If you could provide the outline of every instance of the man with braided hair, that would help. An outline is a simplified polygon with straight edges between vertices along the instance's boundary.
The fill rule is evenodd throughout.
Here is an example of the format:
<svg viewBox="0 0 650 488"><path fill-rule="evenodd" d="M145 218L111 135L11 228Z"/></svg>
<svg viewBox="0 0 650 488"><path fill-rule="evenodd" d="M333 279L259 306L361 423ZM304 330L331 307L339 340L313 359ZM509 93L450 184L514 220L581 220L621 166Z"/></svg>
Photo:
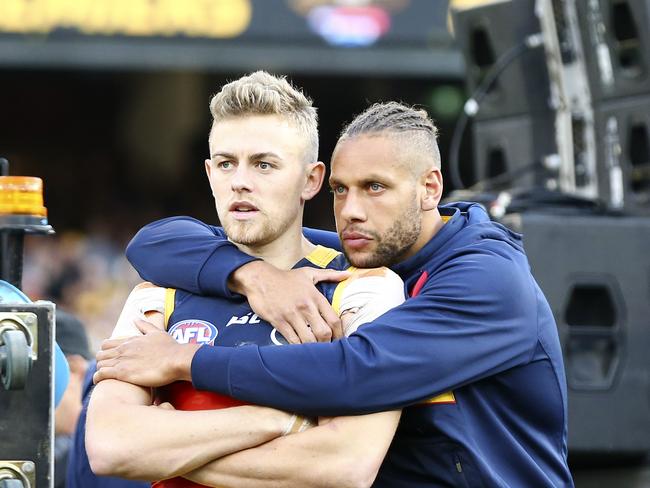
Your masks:
<svg viewBox="0 0 650 488"><path fill-rule="evenodd" d="M332 156L330 181L338 234L346 256L354 266L389 266L403 278L412 298L339 341L279 348L248 346L234 349L200 348L181 364L172 364L164 357L181 353L186 347L168 342L163 348L142 337L120 350L110 349L101 353L121 366L99 373L99 378L116 377L153 385L186 376L199 388L227 394L243 400L314 415L345 415L403 408L399 427L373 487L573 487L567 464L567 397L562 355L552 311L531 274L520 236L491 221L482 206L469 203L441 205L442 181L435 126L424 111L395 102L372 105L344 130ZM302 302L301 293L313 286L301 270L281 271L260 260L230 265L219 258L235 251L213 227L185 219L158 221L139 231L126 254L144 278L167 284L183 281L196 293L219 295L233 290L247 296L258 314L273 322L302 322L290 314ZM138 375L143 363L154 361L156 374ZM333 235L323 233L309 237L333 245ZM148 257L152 253L163 258L159 262Z"/></svg>
<svg viewBox="0 0 650 488"><path fill-rule="evenodd" d="M213 124L209 137L210 157L204 162L219 217L225 229L220 235L233 242L234 247L284 270L302 266L313 283L325 278L342 283L323 282L313 291L318 307L328 306L322 313L316 307L303 328L281 333L254 313L244 296L207 297L172 288L165 289L141 283L129 297L108 345L122 342L119 337L144 335L148 340L183 345L182 354L167 359L183 363L198 348L236 348L251 344L282 348L289 342L310 341L318 336L316 316L324 323L323 315L335 322L342 313L347 334L404 300L403 281L389 269L356 270L340 273L350 267L340 252L312 244L301 234L303 207L320 189L324 176L324 164L317 161L318 143L316 113L309 100L284 79L260 71L225 85L211 101ZM392 439L400 414L399 409L362 416L323 419L312 428L301 415L249 404L224 396L196 390L186 377L158 385L155 403L150 386L134 381L107 380L95 385L87 415L86 446L91 467L96 474L158 481L152 486L170 488L197 486L250 487L282 486L319 487L369 486L374 479ZM99 354L98 370L111 371L111 360ZM143 366L143 373L151 373L154 363ZM146 317L148 321L131 322L134 316ZM320 464L308 466L316 456ZM342 335L328 330L329 337Z"/></svg>

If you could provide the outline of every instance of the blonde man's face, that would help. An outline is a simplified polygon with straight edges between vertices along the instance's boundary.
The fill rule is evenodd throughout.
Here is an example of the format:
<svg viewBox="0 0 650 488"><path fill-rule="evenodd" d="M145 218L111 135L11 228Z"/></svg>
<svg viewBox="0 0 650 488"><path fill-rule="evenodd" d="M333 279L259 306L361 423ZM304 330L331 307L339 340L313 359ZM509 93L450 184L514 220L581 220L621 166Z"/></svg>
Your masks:
<svg viewBox="0 0 650 488"><path fill-rule="evenodd" d="M276 115L252 115L223 120L214 124L209 140L211 158L204 163L214 198L218 216L228 236L233 242L249 246L265 245L281 236L290 228L301 225L303 195L306 179L307 166L303 160L306 144L305 136L284 117Z"/></svg>

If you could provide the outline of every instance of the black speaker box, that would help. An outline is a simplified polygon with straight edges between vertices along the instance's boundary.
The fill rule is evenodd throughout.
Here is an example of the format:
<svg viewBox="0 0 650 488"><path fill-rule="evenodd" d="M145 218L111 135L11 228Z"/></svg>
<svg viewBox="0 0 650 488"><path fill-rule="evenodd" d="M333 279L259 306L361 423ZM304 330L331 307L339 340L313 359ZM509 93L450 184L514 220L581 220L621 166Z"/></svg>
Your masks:
<svg viewBox="0 0 650 488"><path fill-rule="evenodd" d="M650 213L650 95L624 99L616 99L600 103L595 108L596 134L599 182L599 193L606 202L610 203L622 196L622 208L629 213ZM612 158L617 158L620 171L612 169Z"/></svg>
<svg viewBox="0 0 650 488"><path fill-rule="evenodd" d="M568 387L569 420L569 449L576 454L638 454L650 451L650 218L634 217L615 217L525 213L506 215L503 223L524 234L524 243L533 273L549 302L556 319L563 350Z"/></svg>
<svg viewBox="0 0 650 488"><path fill-rule="evenodd" d="M650 93L650 0L578 0L576 4L585 58L591 86L592 97L595 101L628 96Z"/></svg>
<svg viewBox="0 0 650 488"><path fill-rule="evenodd" d="M453 11L455 38L463 53L467 66L467 85L469 93L473 92L489 69L500 56L532 34L540 32L541 28L534 12L535 0L518 0L510 2L501 2L464 10ZM496 118L549 110L549 80L543 48L527 51L504 70L483 102L476 117L477 120Z"/></svg>
<svg viewBox="0 0 650 488"><path fill-rule="evenodd" d="M553 121L551 113L532 115L515 116L499 119L474 121L472 128L474 143L474 175L475 181L481 181L495 177L506 172L517 175L512 182L511 186L521 187L544 186L548 174L544 171L543 159L550 154L557 153L553 130Z"/></svg>

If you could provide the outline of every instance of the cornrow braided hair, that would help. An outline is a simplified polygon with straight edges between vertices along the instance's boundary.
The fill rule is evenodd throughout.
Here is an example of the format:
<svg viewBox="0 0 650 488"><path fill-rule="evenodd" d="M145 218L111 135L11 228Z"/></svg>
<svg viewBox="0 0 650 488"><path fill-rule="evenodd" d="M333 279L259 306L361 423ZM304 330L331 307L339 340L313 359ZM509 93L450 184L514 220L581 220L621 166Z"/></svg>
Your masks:
<svg viewBox="0 0 650 488"><path fill-rule="evenodd" d="M438 129L425 110L419 109L394 101L382 103L375 103L356 117L342 132L338 142L361 135L370 135L391 134L408 137L408 147L417 151L424 157L423 161L432 161L436 168L441 169L441 159L437 141Z"/></svg>
<svg viewBox="0 0 650 488"><path fill-rule="evenodd" d="M346 127L342 130L341 137L352 137L364 134L380 132L398 132L421 131L425 133L435 141L439 132L425 110L415 108L395 101L383 103L376 103L360 114Z"/></svg>

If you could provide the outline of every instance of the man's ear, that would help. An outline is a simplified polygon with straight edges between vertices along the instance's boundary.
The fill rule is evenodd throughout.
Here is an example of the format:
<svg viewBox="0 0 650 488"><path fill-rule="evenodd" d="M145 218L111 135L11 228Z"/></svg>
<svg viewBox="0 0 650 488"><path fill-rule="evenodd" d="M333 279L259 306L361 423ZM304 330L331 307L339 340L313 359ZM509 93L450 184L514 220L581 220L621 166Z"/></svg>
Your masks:
<svg viewBox="0 0 650 488"><path fill-rule="evenodd" d="M305 185L301 194L301 198L303 202L311 199L316 195L317 195L321 188L324 180L326 170L323 162L317 161L319 162L312 163L307 166Z"/></svg>
<svg viewBox="0 0 650 488"><path fill-rule="evenodd" d="M213 191L212 189L211 174L213 170L214 172L214 168L210 159L206 159L205 162L205 169L206 175L208 179L208 183L210 187L213 197L215 196Z"/></svg>
<svg viewBox="0 0 650 488"><path fill-rule="evenodd" d="M443 181L440 169L432 168L422 176L425 190L421 199L421 209L424 211L434 210L438 205L442 196L443 186Z"/></svg>

